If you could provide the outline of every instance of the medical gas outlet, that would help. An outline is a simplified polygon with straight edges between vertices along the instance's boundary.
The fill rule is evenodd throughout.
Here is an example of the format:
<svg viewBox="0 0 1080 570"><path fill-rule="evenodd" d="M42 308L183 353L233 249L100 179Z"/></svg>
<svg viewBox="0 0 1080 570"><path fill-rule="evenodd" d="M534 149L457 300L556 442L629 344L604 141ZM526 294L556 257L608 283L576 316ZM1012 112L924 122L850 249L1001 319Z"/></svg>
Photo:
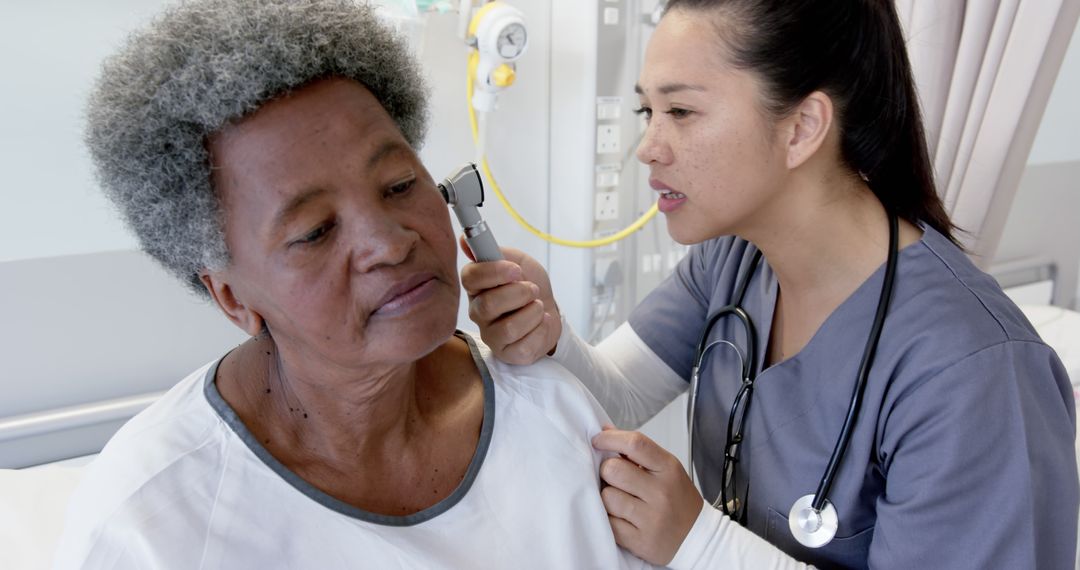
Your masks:
<svg viewBox="0 0 1080 570"><path fill-rule="evenodd" d="M517 76L516 61L524 55L528 46L528 35L523 14L520 10L498 0L485 3L473 12L474 0L460 0L459 36L463 38L472 50L468 62L466 85L469 121L472 137L477 149L477 165L487 180L492 192L514 220L530 233L550 243L567 247L582 248L601 248L611 245L632 235L648 223L659 212L655 204L630 225L622 229L594 239L574 240L554 236L529 223L510 203L493 175L486 154L485 142L486 118L495 109L498 93L515 83ZM597 197L595 206L596 222L608 224L619 219L619 202L615 189L619 183L619 164L603 166L604 169L614 166L615 172L602 171L597 186L610 187L614 189ZM622 149L620 126L612 124L599 125L597 152L603 155L620 154ZM619 119L618 101L607 101L601 108L600 119Z"/></svg>
<svg viewBox="0 0 1080 570"><path fill-rule="evenodd" d="M471 102L476 110L484 113L494 111L498 92L514 84L516 77L516 61L525 53L528 43L528 35L523 15L519 9L498 1L487 3L477 11L469 26L467 41L476 49L470 60L470 71L475 79L475 87Z"/></svg>

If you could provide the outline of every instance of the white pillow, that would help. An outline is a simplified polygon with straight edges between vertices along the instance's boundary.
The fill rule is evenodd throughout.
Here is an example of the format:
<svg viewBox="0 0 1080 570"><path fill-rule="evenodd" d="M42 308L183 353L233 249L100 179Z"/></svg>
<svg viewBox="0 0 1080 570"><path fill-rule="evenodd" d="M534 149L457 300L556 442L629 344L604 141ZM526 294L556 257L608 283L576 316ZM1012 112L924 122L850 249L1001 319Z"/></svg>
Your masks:
<svg viewBox="0 0 1080 570"><path fill-rule="evenodd" d="M84 472L82 467L48 466L40 468L16 470L0 469L0 568L23 569L47 569L51 567L54 553L63 528L69 499Z"/></svg>
<svg viewBox="0 0 1080 570"><path fill-rule="evenodd" d="M1075 392L1080 386L1080 313L1059 307L1042 305L1020 305L1021 309L1036 329L1042 339L1057 352L1067 371Z"/></svg>

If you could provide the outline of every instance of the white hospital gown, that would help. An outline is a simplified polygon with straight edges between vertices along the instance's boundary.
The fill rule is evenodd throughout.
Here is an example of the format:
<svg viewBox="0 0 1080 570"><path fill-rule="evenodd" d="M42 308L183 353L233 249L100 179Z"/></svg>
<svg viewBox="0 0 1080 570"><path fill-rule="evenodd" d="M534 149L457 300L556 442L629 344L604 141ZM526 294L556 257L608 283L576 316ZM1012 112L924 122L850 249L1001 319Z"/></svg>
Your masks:
<svg viewBox="0 0 1080 570"><path fill-rule="evenodd" d="M607 416L579 382L556 362L547 360L528 366L513 366L495 361L487 350L469 342L485 383L485 417L478 449L463 483L449 498L411 517L390 517L367 513L327 496L284 469L250 435L220 397L212 381L217 362L211 363L184 379L164 397L123 427L95 460L69 507L68 520L55 568L174 568L181 569L350 568L559 568L641 568L650 566L616 547L599 494L598 466L602 458L589 444Z"/></svg>

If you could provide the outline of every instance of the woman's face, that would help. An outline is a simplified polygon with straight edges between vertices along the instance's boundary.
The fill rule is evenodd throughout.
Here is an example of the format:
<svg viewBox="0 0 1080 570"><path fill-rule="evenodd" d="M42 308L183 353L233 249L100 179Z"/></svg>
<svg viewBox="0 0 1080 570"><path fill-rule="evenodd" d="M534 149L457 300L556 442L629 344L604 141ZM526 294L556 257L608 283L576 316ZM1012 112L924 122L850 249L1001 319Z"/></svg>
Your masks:
<svg viewBox="0 0 1080 570"><path fill-rule="evenodd" d="M642 110L649 125L636 153L639 160L650 167L650 185L660 193L658 205L667 218L668 231L676 241L687 245L721 235L741 233L754 224L754 219L776 195L786 173L783 147L773 122L766 118L760 86L754 75L730 66L715 22L721 15L675 10L664 16L649 43L637 88Z"/></svg>
<svg viewBox="0 0 1080 570"><path fill-rule="evenodd" d="M279 348L304 358L319 358L345 367L413 362L447 340L455 328L459 289L456 272L456 244L446 205L436 186L384 108L365 87L348 79L321 80L261 107L256 113L224 129L210 141L214 185L222 200L231 264L217 276L235 299L235 311L264 319ZM241 321L241 327L250 328L257 320Z"/></svg>

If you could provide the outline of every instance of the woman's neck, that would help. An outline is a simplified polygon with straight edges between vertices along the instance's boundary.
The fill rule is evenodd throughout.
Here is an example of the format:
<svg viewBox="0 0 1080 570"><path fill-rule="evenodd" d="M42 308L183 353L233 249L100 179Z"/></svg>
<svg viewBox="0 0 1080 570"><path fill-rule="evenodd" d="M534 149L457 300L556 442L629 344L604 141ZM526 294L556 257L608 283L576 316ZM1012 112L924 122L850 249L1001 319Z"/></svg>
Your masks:
<svg viewBox="0 0 1080 570"><path fill-rule="evenodd" d="M405 447L422 429L425 419L418 405L418 390L422 384L418 379L416 364L382 366L355 371L350 378L346 372L329 367L318 369L289 365L292 360L273 350L267 373L267 382L272 392L267 404L268 410L281 419L281 426L288 426L294 442L329 461L338 462L352 455L373 456L386 449Z"/></svg>
<svg viewBox="0 0 1080 570"><path fill-rule="evenodd" d="M766 356L766 364L775 364L801 351L832 312L838 307L887 260L889 241L888 213L863 181L846 176L814 176L779 194L779 201L763 209L758 223L740 235L761 249L778 281L778 290ZM919 240L922 231L901 219L899 242L900 249Z"/></svg>
<svg viewBox="0 0 1080 570"><path fill-rule="evenodd" d="M819 303L834 300L842 301L887 260L889 239L888 218L885 208L863 181L836 174L830 177L815 177L813 182L794 180L790 190L779 193L777 200L764 208L753 224L739 235L761 248L788 301ZM919 240L922 232L910 224L901 221L900 248Z"/></svg>
<svg viewBox="0 0 1080 570"><path fill-rule="evenodd" d="M449 496L463 479L478 444L483 418L484 388L466 343L454 337L412 365L358 370L351 375L313 374L310 368L282 366L280 377L274 366L290 360L288 353L280 357L270 339L253 339L227 356L218 369L218 390L260 444L288 469L334 498L373 513L402 515L420 511Z"/></svg>
<svg viewBox="0 0 1080 570"><path fill-rule="evenodd" d="M390 450L403 450L418 441L427 441L429 433L472 391L476 383L448 381L443 372L460 368L472 361L461 356L469 351L460 339L454 338L414 363L372 366L357 370L345 370L334 366L316 365L263 335L235 352L247 373L233 381L226 377L219 380L219 390L250 428L257 426L263 437L279 448L300 450L329 463L342 463L360 457L378 456ZM476 377L459 373L457 377Z"/></svg>

